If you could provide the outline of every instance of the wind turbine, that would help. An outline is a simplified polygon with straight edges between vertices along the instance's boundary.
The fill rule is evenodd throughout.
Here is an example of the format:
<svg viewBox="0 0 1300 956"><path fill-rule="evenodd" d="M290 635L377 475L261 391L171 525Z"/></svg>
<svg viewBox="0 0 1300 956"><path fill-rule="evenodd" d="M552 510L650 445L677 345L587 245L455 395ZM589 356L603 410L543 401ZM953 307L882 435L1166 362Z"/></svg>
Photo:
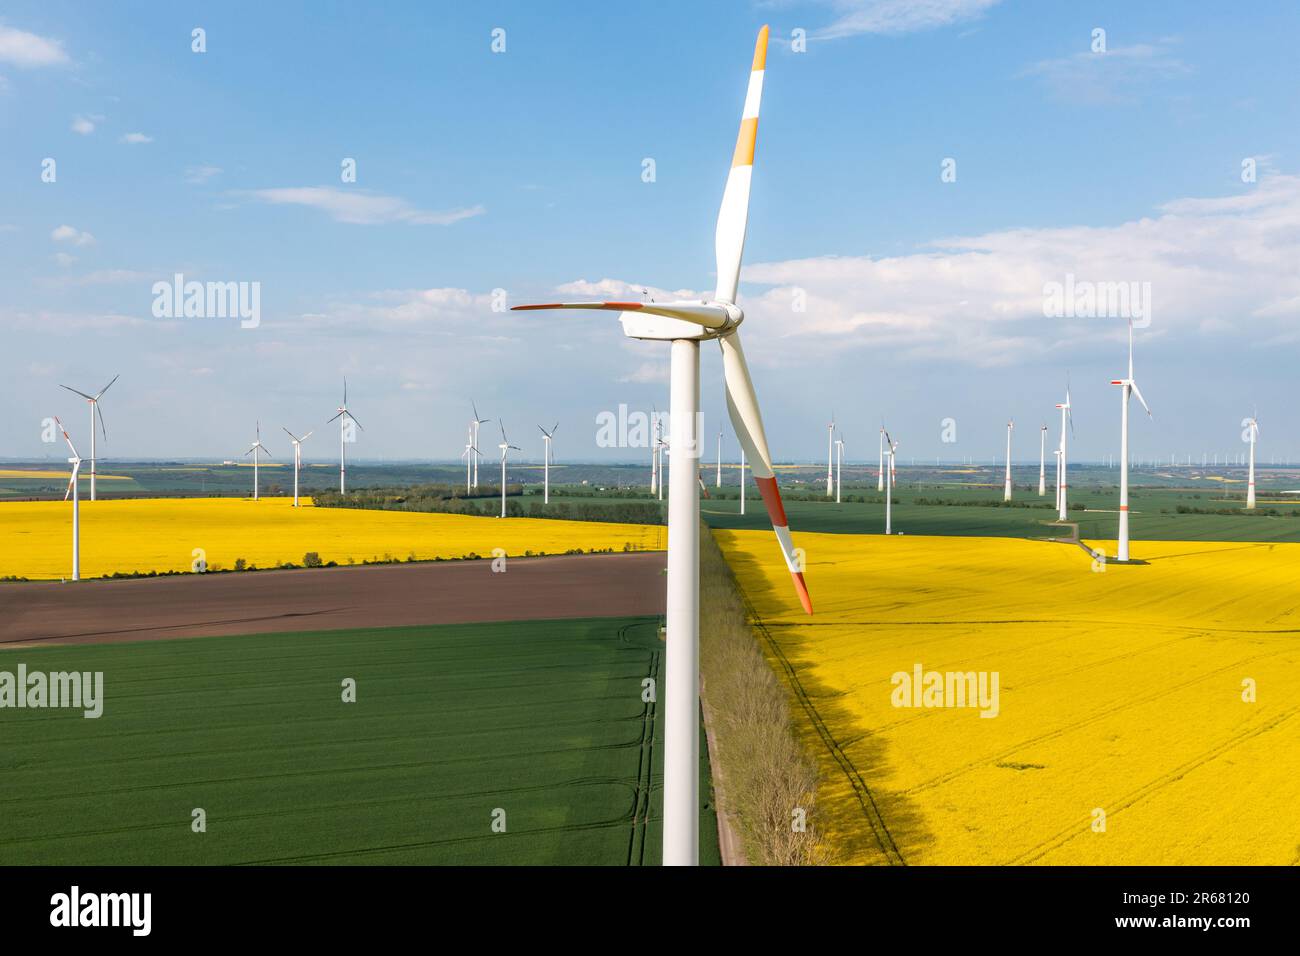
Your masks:
<svg viewBox="0 0 1300 956"><path fill-rule="evenodd" d="M471 423L467 430L467 441L461 456L466 461L466 483L467 495L471 494L472 486L472 464L478 454L473 435L474 425Z"/></svg>
<svg viewBox="0 0 1300 956"><path fill-rule="evenodd" d="M1014 428L1014 420L1009 420L1007 424L1007 444L1006 461L1004 485L1004 501L1012 501L1011 449L1012 435Z"/></svg>
<svg viewBox="0 0 1300 956"><path fill-rule="evenodd" d="M835 490L835 496L837 504L841 503L842 477L842 463L843 449L845 444L842 439L835 440L836 454L836 467Z"/></svg>
<svg viewBox="0 0 1300 956"><path fill-rule="evenodd" d="M299 505L299 474L301 463L301 445L314 431L310 431L300 438L296 437L286 427L282 426L282 428L291 439L294 447L294 500L293 507L297 508Z"/></svg>
<svg viewBox="0 0 1300 956"><path fill-rule="evenodd" d="M327 424L336 419L340 420L340 494L346 493L345 481L346 467L346 426L349 419L359 428L363 428L348 409L347 402L347 388L346 379L344 379L343 402L337 409L337 414L328 420Z"/></svg>
<svg viewBox="0 0 1300 956"><path fill-rule="evenodd" d="M480 418L477 412L476 404L472 399L473 418L470 423L472 433L470 442L473 447L473 487L477 488L479 484L478 468L481 455L477 447L479 438L479 426L491 420Z"/></svg>
<svg viewBox="0 0 1300 956"><path fill-rule="evenodd" d="M514 446L509 443L505 433L503 423L498 419L503 441L499 445L501 452L501 518L506 518L506 477L507 455L508 450L521 450L518 446Z"/></svg>
<svg viewBox="0 0 1300 956"><path fill-rule="evenodd" d="M700 455L699 412L699 342L718 340L722 353L729 414L741 445L748 456L801 604L811 614L811 605L802 571L802 556L793 547L758 405L737 330L745 314L735 303L743 253L760 101L769 31L765 25L758 35L740 129L720 209L715 237L717 287L712 299L670 301L565 303L514 308L559 308L600 309L620 312L624 333L633 338L671 342L671 449L688 462L674 463L668 513L667 608L663 860L667 865L693 865L698 862L699 564L699 491L695 467L683 466Z"/></svg>
<svg viewBox="0 0 1300 956"><path fill-rule="evenodd" d="M1059 403L1055 406L1061 410L1061 434L1059 450L1058 512L1058 521L1066 521L1068 517L1068 478L1067 435L1066 428L1067 422L1072 433L1073 429L1069 387L1067 382L1066 398L1064 403Z"/></svg>
<svg viewBox="0 0 1300 956"><path fill-rule="evenodd" d="M887 536L892 534L892 497L895 479L894 460L898 443L892 439L882 425L882 434L888 447L888 481L885 491L885 532Z"/></svg>
<svg viewBox="0 0 1300 956"><path fill-rule="evenodd" d="M655 496L658 491L660 478L659 473L660 451L660 421L657 411L652 404L651 429L651 434L650 438L652 465L651 495ZM658 495L662 500L662 494Z"/></svg>
<svg viewBox="0 0 1300 956"><path fill-rule="evenodd" d="M1259 429L1256 417L1257 411L1246 421L1249 432L1249 464L1247 501L1246 508L1253 510L1256 506L1255 475L1255 451Z"/></svg>
<svg viewBox="0 0 1300 956"><path fill-rule="evenodd" d="M1129 463L1129 399L1131 394L1136 396L1150 418L1151 412L1135 382L1133 368L1133 328L1131 319L1128 324L1128 375L1126 379L1112 380L1110 384L1121 386L1122 411L1121 416L1121 463L1119 521L1117 552L1117 560L1123 562L1130 560L1129 501L1128 479Z"/></svg>
<svg viewBox="0 0 1300 956"><path fill-rule="evenodd" d="M656 458L658 470L658 499L662 501L666 483L665 474L666 459L671 452L671 442L662 436L662 423L657 428L659 433L656 442Z"/></svg>
<svg viewBox="0 0 1300 956"><path fill-rule="evenodd" d="M98 416L100 429L104 431L104 435L106 439L106 431L98 402L103 395L120 376L119 374L93 396L64 385L60 386L84 398L90 404L91 451L90 460L90 501L96 501L96 435L95 430L96 416Z"/></svg>
<svg viewBox="0 0 1300 956"><path fill-rule="evenodd" d="M880 431L878 478L877 492L884 491L884 461L886 433L882 423Z"/></svg>
<svg viewBox="0 0 1300 956"><path fill-rule="evenodd" d="M540 426L538 426L544 437L544 504L549 504L549 466L551 459L553 435L558 426L558 421L549 432Z"/></svg>
<svg viewBox="0 0 1300 956"><path fill-rule="evenodd" d="M55 419L72 453L68 461L72 466L70 479L64 501L71 493L73 505L72 540L72 581L80 581L79 548L79 485L78 481L79 471L82 461L60 419L56 415Z"/></svg>
<svg viewBox="0 0 1300 956"><path fill-rule="evenodd" d="M1040 429L1040 471L1038 493L1039 496L1045 496L1045 445L1047 430L1047 426L1044 422Z"/></svg>
<svg viewBox="0 0 1300 956"><path fill-rule="evenodd" d="M254 460L254 476L253 501L259 500L258 477L258 467L259 452L267 454L268 460L272 457L260 440L260 422L258 422L256 428L256 440L244 454L245 458L249 453L253 454Z"/></svg>
<svg viewBox="0 0 1300 956"><path fill-rule="evenodd" d="M836 426L833 413L832 420L828 425L828 460L827 483L826 496L831 496L834 492L833 467L833 455L834 437Z"/></svg>

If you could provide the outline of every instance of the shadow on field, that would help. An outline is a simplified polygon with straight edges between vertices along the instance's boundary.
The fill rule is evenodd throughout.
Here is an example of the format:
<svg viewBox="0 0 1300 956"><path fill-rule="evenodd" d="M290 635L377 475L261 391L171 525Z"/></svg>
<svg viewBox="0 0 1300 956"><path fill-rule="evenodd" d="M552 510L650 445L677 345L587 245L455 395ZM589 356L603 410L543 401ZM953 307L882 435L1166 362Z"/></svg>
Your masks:
<svg viewBox="0 0 1300 956"><path fill-rule="evenodd" d="M848 859L867 860L883 865L906 865L910 857L934 840L917 805L901 794L884 790L877 782L886 776L889 758L885 740L859 723L842 703L844 695L812 677L810 666L815 657L815 629L765 622L756 612L755 601L766 599L772 589L763 586L758 592L744 592L747 612L763 646L763 650L795 700L798 730L809 752L816 756L820 780L816 816L834 862ZM756 562L735 553L729 557L738 579L762 580Z"/></svg>

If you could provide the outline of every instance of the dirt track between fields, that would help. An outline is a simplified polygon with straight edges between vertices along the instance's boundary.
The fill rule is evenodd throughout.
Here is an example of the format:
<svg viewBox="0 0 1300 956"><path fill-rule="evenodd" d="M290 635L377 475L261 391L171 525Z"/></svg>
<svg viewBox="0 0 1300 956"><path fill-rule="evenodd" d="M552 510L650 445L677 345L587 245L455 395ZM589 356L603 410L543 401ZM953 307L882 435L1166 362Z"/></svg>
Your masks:
<svg viewBox="0 0 1300 956"><path fill-rule="evenodd" d="M511 558L505 573L493 573L490 560L231 573L69 583L41 582L0 584L0 647L137 641L190 637L486 621L663 614L665 601L663 552L625 554Z"/></svg>

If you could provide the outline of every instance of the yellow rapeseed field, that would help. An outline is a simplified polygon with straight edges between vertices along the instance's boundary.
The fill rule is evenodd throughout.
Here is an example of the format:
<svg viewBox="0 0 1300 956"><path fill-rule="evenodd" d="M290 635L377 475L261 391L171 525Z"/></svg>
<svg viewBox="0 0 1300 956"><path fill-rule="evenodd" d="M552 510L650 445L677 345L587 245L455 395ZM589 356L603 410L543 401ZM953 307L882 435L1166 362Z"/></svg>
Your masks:
<svg viewBox="0 0 1300 956"><path fill-rule="evenodd" d="M81 502L81 571L86 578L122 572L191 570L194 549L203 549L209 566L230 569L239 557L260 568L285 562L302 564L305 552L316 551L323 562L360 563L366 560L456 558L472 553L489 557L499 547L512 557L532 553L561 554L571 550L663 549L666 536L664 527L539 519L486 517L311 507L309 498L296 510L289 498L264 498L256 502L249 499L135 499ZM0 502L0 575L35 579L59 579L71 573L71 503L52 502Z"/></svg>
<svg viewBox="0 0 1300 956"><path fill-rule="evenodd" d="M816 617L803 616L768 532L715 532L773 644L764 645L795 695L795 718L820 763L819 812L833 858L841 863L978 864L1297 864L1300 860L1296 812L1300 801L1300 544L1134 542L1135 565L1100 565L1078 546L1004 538L800 535ZM913 674L919 664L923 672L983 673L998 673L997 716L983 719L977 707L895 706L895 673ZM1113 555L1113 541L1092 544ZM1257 700L1242 700L1252 681ZM927 703L909 695L898 703Z"/></svg>

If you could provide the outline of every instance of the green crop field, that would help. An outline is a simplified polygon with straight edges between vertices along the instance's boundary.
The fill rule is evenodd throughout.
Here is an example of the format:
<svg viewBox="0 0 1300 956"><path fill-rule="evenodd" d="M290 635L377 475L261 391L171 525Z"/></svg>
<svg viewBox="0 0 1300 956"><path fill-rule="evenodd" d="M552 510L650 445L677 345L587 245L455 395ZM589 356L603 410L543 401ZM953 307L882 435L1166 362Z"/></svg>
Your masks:
<svg viewBox="0 0 1300 956"><path fill-rule="evenodd" d="M656 618L607 618L391 628L0 651L0 671L103 671L104 714L85 720L80 710L0 709L0 864L657 864L661 857L662 708L642 702L642 680L661 675L664 652ZM701 734L701 862L718 863L716 819L711 805L707 751ZM356 680L356 703L343 703L342 681ZM206 813L206 832L192 832L194 809ZM504 810L505 833L491 825Z"/></svg>
<svg viewBox="0 0 1300 956"><path fill-rule="evenodd" d="M1300 541L1300 496L1275 497L1261 490L1256 514L1245 512L1241 495L1212 487L1199 489L1141 488L1131 490L1131 530L1135 540ZM1054 492L1049 486L1045 499L1037 497L1036 489L1016 488L1011 508L1001 504L1002 489L950 487L908 482L895 489L892 522L894 531L907 534L1020 537L1068 536L1072 531L1055 523ZM841 503L787 494L784 507L794 532L881 534L884 528L884 500L874 487L844 487L844 495L868 499ZM1077 523L1082 539L1109 540L1117 534L1118 491L1106 488L1088 487L1070 491L1069 523ZM770 526L761 499L748 498L745 516L741 516L736 498L715 498L701 503L702 518L712 527L726 529L762 529ZM1233 511L1229 514L1178 513L1178 507L1200 511Z"/></svg>

